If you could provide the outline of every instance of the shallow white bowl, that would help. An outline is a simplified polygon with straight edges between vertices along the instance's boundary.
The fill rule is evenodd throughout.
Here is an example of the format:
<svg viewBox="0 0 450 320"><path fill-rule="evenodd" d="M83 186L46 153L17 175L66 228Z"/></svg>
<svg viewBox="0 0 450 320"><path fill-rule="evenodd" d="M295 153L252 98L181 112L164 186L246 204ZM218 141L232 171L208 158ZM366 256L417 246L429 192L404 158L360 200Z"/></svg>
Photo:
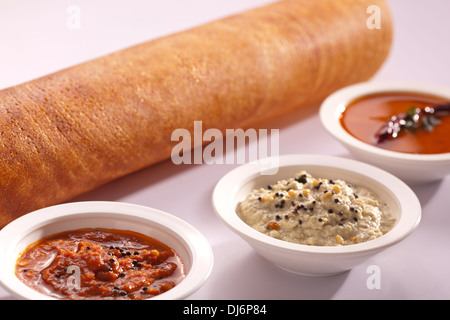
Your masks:
<svg viewBox="0 0 450 320"><path fill-rule="evenodd" d="M391 174L378 168L355 160L331 156L317 155L288 155L279 157L278 161L270 161L274 164L278 163L279 168L276 174L270 175L261 174L261 168L267 169L267 165L260 162L250 163L239 167L231 171L222 178L215 187L212 198L213 204L217 214L224 223L233 231L244 239L255 251L278 267L293 273L311 276L323 276L337 274L348 270L361 263L368 258L390 247L407 237L418 226L421 216L421 207L419 201L413 191L403 182ZM397 223L392 230L377 239L358 244L334 247L328 246L311 246L292 243L273 238L257 231L249 226L239 218L236 212L236 206L249 193L253 190L292 176L304 169L316 177L335 179L343 179L349 183L366 187L370 189L387 202L397 219Z"/></svg>
<svg viewBox="0 0 450 320"><path fill-rule="evenodd" d="M170 290L151 299L162 299L166 300L183 299L197 290L207 280L213 265L213 254L210 245L200 232L179 218L164 212L144 206L117 202L91 201L87 202L77 202L53 206L29 213L11 222L0 231L0 285L11 294L20 299L37 300L56 299L40 293L21 282L15 275L14 271L16 262L20 254L27 246L43 237L60 232L82 228L105 228L134 231L154 238L174 249L183 261L186 269L186 277L176 286Z"/></svg>
<svg viewBox="0 0 450 320"><path fill-rule="evenodd" d="M429 84L401 82L366 82L350 86L337 91L329 96L322 104L319 113L321 122L325 128L330 134L347 148L355 157L366 162L377 166L392 173L410 185L415 185L439 180L450 174L450 153L436 154L412 154L392 151L379 148L361 141L351 135L341 126L339 118L347 105L356 99L373 93L394 92L411 92L428 95L434 95L450 99L450 88Z"/></svg>

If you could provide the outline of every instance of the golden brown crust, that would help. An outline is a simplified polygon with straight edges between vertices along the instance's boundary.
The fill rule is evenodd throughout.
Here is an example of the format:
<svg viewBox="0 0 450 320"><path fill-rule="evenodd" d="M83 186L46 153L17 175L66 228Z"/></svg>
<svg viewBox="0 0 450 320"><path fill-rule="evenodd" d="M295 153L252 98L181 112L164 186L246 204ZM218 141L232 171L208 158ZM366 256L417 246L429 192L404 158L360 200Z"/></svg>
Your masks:
<svg viewBox="0 0 450 320"><path fill-rule="evenodd" d="M61 71L30 82L0 91L0 156L1 160L0 203L0 227L23 214L42 207L62 202L107 182L167 158L176 142L171 142L171 133L178 128L192 129L194 120L203 120L203 128L245 128L282 113L320 101L332 92L346 85L369 79L379 68L389 52L392 34L389 12L384 1L364 0L285 0L166 37L138 45ZM377 4L382 12L382 29L372 30L366 27L367 6Z"/></svg>

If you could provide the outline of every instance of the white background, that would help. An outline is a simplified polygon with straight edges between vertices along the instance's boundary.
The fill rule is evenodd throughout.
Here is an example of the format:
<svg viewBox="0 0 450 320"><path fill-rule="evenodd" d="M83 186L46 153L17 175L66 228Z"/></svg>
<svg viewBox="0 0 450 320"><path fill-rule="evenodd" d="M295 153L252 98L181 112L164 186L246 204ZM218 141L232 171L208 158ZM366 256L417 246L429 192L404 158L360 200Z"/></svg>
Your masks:
<svg viewBox="0 0 450 320"><path fill-rule="evenodd" d="M120 179L74 200L104 200L121 201L145 205L165 211L180 217L199 229L208 239L214 251L215 259L214 268L208 282L189 298L196 299L450 299L450 251L447 247L450 243L450 177L431 184L413 187L423 206L423 218L417 230L403 242L369 260L348 272L332 277L312 278L289 274L271 265L254 253L251 248L222 224L214 213L211 202L211 193L218 180L235 165L205 165L178 166L166 161ZM252 0L169 0L163 1L69 0L15 0L0 0L0 89L5 88L120 49L274 1ZM446 0L390 0L395 26L394 43L389 58L371 81L396 80L415 80L450 86L450 18L450 2ZM286 116L271 123L270 128L280 128L280 154L301 153L315 153L351 157L347 151L329 136L321 126L317 114L317 105L311 111ZM369 275L366 269L371 265L379 265L381 273L381 288L370 290L366 284ZM70 29L67 25L69 5L76 5L81 11L80 29ZM0 299L13 299L4 290L0 288Z"/></svg>

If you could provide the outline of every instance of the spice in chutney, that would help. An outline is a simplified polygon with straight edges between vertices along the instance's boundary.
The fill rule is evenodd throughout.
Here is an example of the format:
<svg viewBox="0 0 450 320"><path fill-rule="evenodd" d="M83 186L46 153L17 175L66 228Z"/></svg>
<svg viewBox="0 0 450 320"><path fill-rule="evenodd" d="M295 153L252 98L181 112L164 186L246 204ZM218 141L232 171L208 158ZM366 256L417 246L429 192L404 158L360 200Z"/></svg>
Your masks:
<svg viewBox="0 0 450 320"><path fill-rule="evenodd" d="M27 285L44 294L58 298L75 300L84 299L119 299L138 300L150 298L171 289L179 283L185 275L184 265L174 250L162 243L152 238L136 232L111 229L98 229L88 228L59 233L43 239L29 246L18 259L16 266L16 276Z"/></svg>
<svg viewBox="0 0 450 320"><path fill-rule="evenodd" d="M439 117L438 121L432 126L428 125L428 128L418 128L401 130L395 138L391 139L383 139L382 144L376 135L395 115L407 115L412 110L426 110L427 107L441 105L449 102L445 99L438 97L405 92L391 92L368 95L354 101L347 106L341 116L340 120L343 128L353 136L358 139L369 144L388 150L407 153L422 154L433 154L446 153L450 152L450 116L445 116Z"/></svg>

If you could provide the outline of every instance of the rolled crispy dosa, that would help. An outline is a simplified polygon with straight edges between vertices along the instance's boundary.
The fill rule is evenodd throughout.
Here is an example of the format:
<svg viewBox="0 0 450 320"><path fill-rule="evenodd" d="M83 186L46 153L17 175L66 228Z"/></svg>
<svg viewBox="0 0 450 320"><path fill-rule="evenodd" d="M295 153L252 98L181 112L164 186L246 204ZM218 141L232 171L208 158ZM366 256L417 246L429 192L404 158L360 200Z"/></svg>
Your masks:
<svg viewBox="0 0 450 320"><path fill-rule="evenodd" d="M344 86L369 79L381 65L388 54L392 35L389 11L384 2L372 0L286 0L239 14L186 31L138 45L26 83L0 91L0 228L19 216L36 209L63 202L108 182L170 157L171 151L176 142L171 141L171 133L178 128L192 129L194 120L202 120L203 129L247 128L277 115L318 102L334 91ZM380 10L381 25L379 29L367 28L366 21L370 18L367 8L376 4Z"/></svg>

